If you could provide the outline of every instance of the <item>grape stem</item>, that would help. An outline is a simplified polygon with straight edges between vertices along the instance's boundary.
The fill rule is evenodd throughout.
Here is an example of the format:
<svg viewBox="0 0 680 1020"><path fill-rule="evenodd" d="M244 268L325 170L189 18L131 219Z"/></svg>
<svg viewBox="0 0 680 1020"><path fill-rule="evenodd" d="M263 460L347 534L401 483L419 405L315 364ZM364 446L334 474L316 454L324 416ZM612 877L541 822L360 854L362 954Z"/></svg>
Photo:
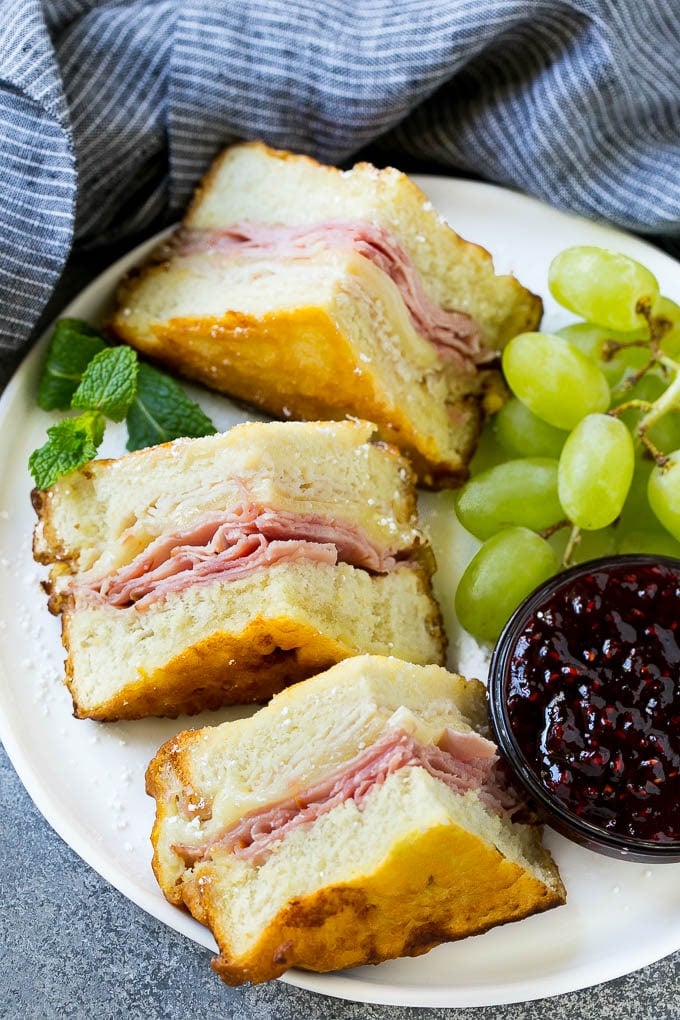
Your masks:
<svg viewBox="0 0 680 1020"><path fill-rule="evenodd" d="M563 556L562 564L565 568L571 565L571 561L576 545L581 541L580 528L572 524L571 532Z"/></svg>
<svg viewBox="0 0 680 1020"><path fill-rule="evenodd" d="M649 410L640 423L639 429L648 429L660 418L666 414L680 409L680 364L661 354L656 360L674 377L669 385L651 406Z"/></svg>
<svg viewBox="0 0 680 1020"><path fill-rule="evenodd" d="M673 327L673 323L668 319L661 316L654 316L648 304L639 304L636 311L644 317L649 337L639 337L633 340L619 341L611 339L607 340L603 347L603 354L606 360L610 360L620 351L635 347L644 347L649 349L651 354L650 362L638 373L638 377L644 374L652 364L662 357L661 342L664 337Z"/></svg>
<svg viewBox="0 0 680 1020"><path fill-rule="evenodd" d="M568 518L564 518L539 532L540 537L546 540L559 531L566 527L571 529L568 541L563 554L562 563L563 568L570 566L571 560L575 546L581 541L580 529L574 525Z"/></svg>
<svg viewBox="0 0 680 1020"><path fill-rule="evenodd" d="M606 412L613 417L617 417L627 410L636 409L647 412L636 427L636 434L642 444L649 453L652 459L662 468L668 459L668 455L662 452L652 441L649 437L647 431L662 414L655 414L656 403L636 399L632 399Z"/></svg>
<svg viewBox="0 0 680 1020"><path fill-rule="evenodd" d="M608 361L612 360L619 351L635 347L640 347L649 348L650 343L650 339L646 338L635 339L637 340L623 341L618 341L611 339L606 340L603 344L602 351L602 356L603 360Z"/></svg>
<svg viewBox="0 0 680 1020"><path fill-rule="evenodd" d="M566 527L571 527L571 523L566 517L556 522L550 526L540 531L539 534L543 539L548 539L554 534Z"/></svg>
<svg viewBox="0 0 680 1020"><path fill-rule="evenodd" d="M644 412L637 426L636 433L640 441L660 468L668 462L668 455L664 453L649 439L648 431L661 418L670 412L680 410L680 364L663 353L660 344L663 337L673 325L670 321L662 317L653 317L650 308L641 304L637 310L645 318L649 331L649 339L624 342L609 340L606 345L607 357L611 358L619 350L634 346L645 346L649 348L651 357L648 363L625 379L619 388L624 392L633 388L653 366L658 365L666 375L672 377L672 381L659 397L653 403L634 398L608 410L610 415L617 417L626 410L637 409Z"/></svg>
<svg viewBox="0 0 680 1020"><path fill-rule="evenodd" d="M674 376L671 383L653 403L649 404L637 427L637 434L643 444L659 467L663 468L669 460L669 456L658 449L648 437L648 430L661 418L670 412L680 410L680 365L668 357L660 355L657 361L669 372L673 372Z"/></svg>
<svg viewBox="0 0 680 1020"><path fill-rule="evenodd" d="M633 409L647 412L636 428L636 434L642 444L655 462L662 467L668 457L651 441L646 430L654 423L647 420L649 416L653 411L656 404L639 399L632 399L609 410L607 413L612 417L618 418L622 413ZM645 426L644 422L648 422Z"/></svg>
<svg viewBox="0 0 680 1020"><path fill-rule="evenodd" d="M637 371L627 376L616 388L618 390L623 393L633 388L647 373L658 361L658 357L653 357L641 368ZM620 347L638 345L636 344L617 345ZM645 341L643 345L648 346L649 342Z"/></svg>

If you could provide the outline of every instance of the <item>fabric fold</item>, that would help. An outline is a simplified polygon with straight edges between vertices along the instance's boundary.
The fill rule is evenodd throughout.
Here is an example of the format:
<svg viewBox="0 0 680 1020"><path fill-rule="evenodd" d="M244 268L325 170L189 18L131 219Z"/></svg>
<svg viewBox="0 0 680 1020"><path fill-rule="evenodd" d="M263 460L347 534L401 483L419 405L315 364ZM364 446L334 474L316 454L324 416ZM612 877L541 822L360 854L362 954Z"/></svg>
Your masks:
<svg viewBox="0 0 680 1020"><path fill-rule="evenodd" d="M256 139L342 165L363 154L378 164L470 174L522 190L560 208L646 235L677 254L680 248L680 21L674 0L572 0L492 0L456 3L410 0L344 5L332 0L253 0L247 2L156 0L0 0L0 151L4 184L0 197L0 349L17 350L24 346L75 244L102 247L175 220L216 151L235 140Z"/></svg>

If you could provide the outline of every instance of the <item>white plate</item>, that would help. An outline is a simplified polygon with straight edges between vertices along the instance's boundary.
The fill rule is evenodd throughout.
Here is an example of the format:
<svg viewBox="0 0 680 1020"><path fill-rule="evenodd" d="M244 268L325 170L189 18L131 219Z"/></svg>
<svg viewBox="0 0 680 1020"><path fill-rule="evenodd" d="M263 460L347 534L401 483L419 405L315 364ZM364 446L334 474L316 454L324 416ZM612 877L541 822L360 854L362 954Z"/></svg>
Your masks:
<svg viewBox="0 0 680 1020"><path fill-rule="evenodd" d="M45 428L55 419L35 407L36 382L44 352L44 342L25 360L0 401L0 456L4 465L0 501L0 736L25 786L50 824L83 859L129 898L157 918L208 948L216 948L209 932L164 900L151 873L149 836L153 811L142 784L145 767L162 741L182 727L230 718L229 710L179 722L162 720L101 724L73 719L68 691L60 684L63 658L56 620L49 616L39 583L42 574L31 559L31 535L34 519L29 499L31 480L26 466L30 452L44 441ZM567 906L453 945L439 947L425 956L323 976L293 971L284 980L325 994L376 1003L427 1006L494 1005L571 991L630 972L680 948L680 865L647 866L610 860L572 845L549 831L546 839L559 864L569 894ZM516 272L524 283L546 297L546 272L551 257L563 247L578 243L604 244L640 258L657 274L664 292L677 298L680 291L680 265L655 249L631 237L558 212L524 196L485 184L427 177L419 181L437 207L460 233L484 245L494 254L498 270ZM148 250L149 243L120 261L85 290L63 313L97 322L108 306L116 280ZM445 592L469 548L456 551L451 519L432 513L447 497L427 497L425 509L432 524ZM202 396L201 401L222 429L243 418L241 412L224 399ZM479 657L472 645L454 631L451 666L462 655L462 666L479 670ZM103 455L116 455L125 451L122 427L108 426ZM545 325L554 328L567 321L547 299Z"/></svg>

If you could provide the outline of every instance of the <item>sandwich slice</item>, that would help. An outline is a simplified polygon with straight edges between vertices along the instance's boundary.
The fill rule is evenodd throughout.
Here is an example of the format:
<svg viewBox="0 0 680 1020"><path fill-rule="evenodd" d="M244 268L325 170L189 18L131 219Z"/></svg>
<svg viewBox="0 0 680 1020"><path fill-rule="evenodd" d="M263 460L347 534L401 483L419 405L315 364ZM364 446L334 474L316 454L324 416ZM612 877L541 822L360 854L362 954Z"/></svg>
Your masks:
<svg viewBox="0 0 680 1020"><path fill-rule="evenodd" d="M229 147L218 157L199 188L179 230L123 282L110 326L113 334L174 371L286 419L336 419L351 415L376 422L383 438L400 446L412 460L422 484L435 487L462 482L479 432L485 394L497 377L490 369L503 345L517 333L538 327L542 303L513 277L496 275L489 252L460 238L433 208L421 190L402 173L361 163L346 172L254 142Z"/></svg>
<svg viewBox="0 0 680 1020"><path fill-rule="evenodd" d="M153 870L167 900L188 910L212 931L220 951L212 966L227 983L263 982L295 966L321 972L425 953L439 943L459 939L564 903L565 893L556 866L542 844L540 827L512 820L521 806L499 767L495 745L486 737L486 699L483 684L451 674L437 665L419 666L380 656L358 656L284 691L250 718L179 734L161 748L147 769L147 792L156 800Z"/></svg>
<svg viewBox="0 0 680 1020"><path fill-rule="evenodd" d="M67 679L77 717L112 719L190 713L223 705L267 700L276 691L348 656L367 651L399 655L417 662L444 661L444 640L439 610L431 591L432 555L417 525L414 483L408 464L396 448L372 442L373 426L367 422L247 423L219 435L176 441L111 460L94 461L33 496L39 519L34 534L34 556L49 567L50 610L61 615Z"/></svg>

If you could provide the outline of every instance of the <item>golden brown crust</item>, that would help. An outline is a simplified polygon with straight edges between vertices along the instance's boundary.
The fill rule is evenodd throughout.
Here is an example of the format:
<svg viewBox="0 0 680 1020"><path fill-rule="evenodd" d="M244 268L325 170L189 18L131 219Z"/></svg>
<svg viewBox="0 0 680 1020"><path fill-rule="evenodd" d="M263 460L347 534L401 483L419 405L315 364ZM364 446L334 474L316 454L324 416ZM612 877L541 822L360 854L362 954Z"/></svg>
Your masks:
<svg viewBox="0 0 680 1020"><path fill-rule="evenodd" d="M173 372L251 404L282 420L290 416L292 408L296 420L333 420L357 417L375 422L382 439L405 452L424 487L459 486L467 477L467 464L475 446L482 416L479 393L462 393L449 409L459 420L459 452L445 459L434 436L417 430L405 406L388 401L374 372L365 364L358 364L356 351L323 308L309 307L257 316L234 312L214 318L174 318L153 326L153 339L139 337L122 316L113 321L118 335ZM125 305L124 291L120 301Z"/></svg>
<svg viewBox="0 0 680 1020"><path fill-rule="evenodd" d="M39 520L33 532L32 541L32 551L35 561L45 565L49 565L65 558L65 550L62 542L55 530L51 518L51 501L48 492L34 488L31 493L31 503Z"/></svg>
<svg viewBox="0 0 680 1020"><path fill-rule="evenodd" d="M464 483L483 419L481 374L461 359L438 359L437 371L446 382L424 404L411 403L409 394L424 387L422 366L411 365L411 355L405 351L401 373L413 370L411 379L390 395L383 376L364 362L351 324L337 324L335 309L311 305L249 315L234 308L217 315L203 315L189 306L170 312L154 291L167 274L176 274L178 293L192 293L190 280L229 272L228 261L209 270L175 261L177 238L162 245L145 266L132 271L119 288L117 311L110 323L112 333L175 372L282 418L328 419L358 416L376 422L383 437L400 446L413 462L422 485L432 489ZM249 160L255 159L256 192L286 194L285 184L277 187L279 176L325 195L321 205L328 218L328 193L342 203L347 197L355 210L358 193L362 215L392 231L406 245L430 297L442 306L473 317L488 347L498 351L513 335L539 326L543 302L511 276L494 276L492 257L483 247L463 239L442 220L419 187L405 175L391 168L379 170L363 162L347 172L319 164L312 158L269 148L259 141L230 147L216 158L197 190L179 232L228 227L230 212L219 211L214 195L227 191L230 174L248 173ZM379 305L370 314L377 335L386 312ZM287 214L278 198L267 223Z"/></svg>
<svg viewBox="0 0 680 1020"><path fill-rule="evenodd" d="M541 828L516 824L487 810L475 791L457 795L424 768L408 765L385 777L354 803L352 797L285 831L254 860L233 852L227 833L242 817L283 803L297 790L304 806L306 789L316 789L323 798L324 780L345 762L349 777L357 749L369 748L397 706L434 725L466 730L471 721L483 731L487 697L483 686L434 666L418 667L389 657L365 656L346 660L324 674L291 687L250 718L178 734L163 745L146 770L147 793L156 800L153 870L168 901L186 908L213 932L220 951L213 967L228 984L271 980L293 966L321 972L425 953L439 943L461 939L564 903L565 891L553 860L541 845ZM255 831L269 831L262 819Z"/></svg>
<svg viewBox="0 0 680 1020"><path fill-rule="evenodd" d="M32 498L39 519L34 534L34 557L51 568L44 585L51 613L62 614L62 640L67 653L66 678L77 717L109 720L192 713L222 705L264 701L287 684L306 677L352 654L391 651L418 662L442 661L445 653L444 625L430 585L434 565L429 545L417 527L416 495L411 467L396 446L372 442L374 424L356 420L342 423L246 423L221 435L182 440L105 461L95 461ZM245 491L253 506L308 519L348 533L388 558L384 573L343 562L316 561L312 555L262 565L233 578L214 570L198 582L172 587L147 604L109 605L105 593L112 570L149 570L146 552L159 538L187 535L210 514L240 513Z"/></svg>
<svg viewBox="0 0 680 1020"><path fill-rule="evenodd" d="M218 881L219 859L195 867L191 883L182 886L183 900L191 912L212 929L220 952L211 965L228 985L271 980L294 966L318 972L376 963L402 956L419 956L442 942L455 941L560 905L566 900L563 887L551 890L483 841L455 825L442 825L422 833L414 832L404 839L372 873L356 877L347 883L325 887L287 904L258 936L246 954L234 955L222 918Z"/></svg>
<svg viewBox="0 0 680 1020"><path fill-rule="evenodd" d="M62 641L67 653L64 679L72 697L75 717L108 721L145 718L151 716L174 717L236 704L264 703L287 686L307 678L344 659L366 651L351 631L334 635L324 629L328 619L312 605L307 613L300 613L295 605L280 604L279 613L265 610L256 599L265 597L260 587L251 596L244 592L243 599L252 598L252 614L242 629L231 628L228 612L220 622L221 626L200 637L188 632L180 652L160 661L153 670L143 664L144 634L154 633L153 607L141 612L148 615L144 632L138 632L139 660L132 671L127 663L124 668L135 677L130 683L119 683L112 696L97 700L79 661L79 644L72 634L72 623L79 611L71 595L49 599L52 612L62 612ZM402 569L415 579L408 597L423 615L411 653L415 659L422 658L422 646L427 645L429 661L444 664L447 644L440 608L432 597L426 567L413 565ZM388 599L395 589L388 587L398 572L371 580L377 600ZM108 607L108 614L139 614L134 607L121 610ZM347 583L354 574L359 582L366 573L349 567ZM216 588L240 582L214 582ZM312 591L312 576L302 581ZM361 588L348 589L361 599ZM186 613L192 613L189 603L182 603ZM320 567L318 573L326 573L328 568Z"/></svg>
<svg viewBox="0 0 680 1020"><path fill-rule="evenodd" d="M183 220L185 226L192 227L205 198L216 185L223 165L229 160L234 149L250 151L283 165L303 166L332 182L348 173L333 166L320 164L312 157L270 147L257 139L225 149L216 157L202 180L195 189L193 198ZM402 205L413 210L418 209L423 220L442 236L442 222L423 191L409 176L392 167L379 169L367 162L358 162L349 172L350 176L365 177L376 190L376 199L379 207L385 203ZM536 329L542 317L543 305L541 298L528 290L515 277L503 276L496 279L507 292L502 314L494 319L491 336L487 325L487 341L491 347L503 347L510 338L524 331ZM448 224L445 230L445 243L461 261L477 262L486 268L492 265L492 255L481 245L462 237Z"/></svg>
<svg viewBox="0 0 680 1020"><path fill-rule="evenodd" d="M152 673L139 668L136 681L117 691L114 697L95 706L81 704L79 687L73 676L73 662L70 653L66 661L66 682L73 699L75 717L111 721L159 716L174 718L182 714L194 714L232 704L262 703L291 683L307 678L355 652L350 644L341 645L310 626L306 627L285 617L269 620L256 615L241 633L215 633L187 648ZM68 617L64 617L64 645L69 649Z"/></svg>

